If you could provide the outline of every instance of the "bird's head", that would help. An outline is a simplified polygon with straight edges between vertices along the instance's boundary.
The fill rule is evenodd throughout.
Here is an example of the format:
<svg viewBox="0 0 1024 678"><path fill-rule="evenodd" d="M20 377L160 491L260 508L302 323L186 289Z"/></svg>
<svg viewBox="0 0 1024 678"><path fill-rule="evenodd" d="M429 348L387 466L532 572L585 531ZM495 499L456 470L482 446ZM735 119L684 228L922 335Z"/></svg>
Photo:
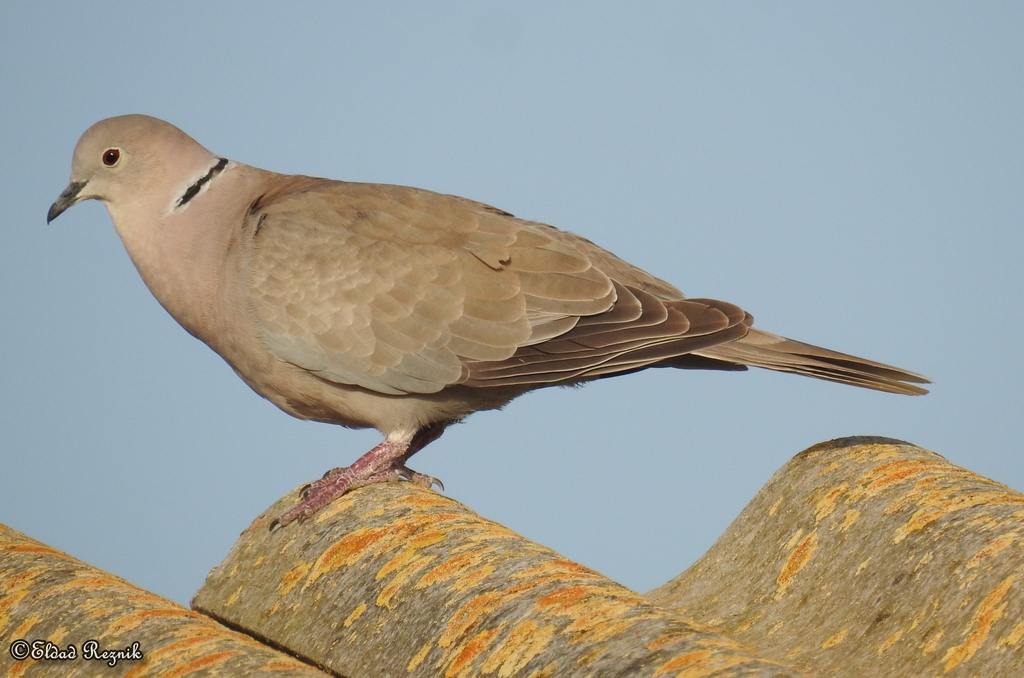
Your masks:
<svg viewBox="0 0 1024 678"><path fill-rule="evenodd" d="M147 115L126 115L105 119L95 124L82 135L74 151L70 183L51 206L47 214L48 223L72 206L84 200L97 199L103 202L116 220L115 212L144 204L148 208L166 205L168 210L173 209L174 201L195 177L207 171L215 156L173 125Z"/></svg>

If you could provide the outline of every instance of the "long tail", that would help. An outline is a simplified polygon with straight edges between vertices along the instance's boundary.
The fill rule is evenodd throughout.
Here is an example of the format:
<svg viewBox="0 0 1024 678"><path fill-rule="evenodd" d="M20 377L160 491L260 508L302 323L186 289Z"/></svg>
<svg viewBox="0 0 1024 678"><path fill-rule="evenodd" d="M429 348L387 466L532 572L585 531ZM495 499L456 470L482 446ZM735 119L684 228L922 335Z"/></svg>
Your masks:
<svg viewBox="0 0 1024 678"><path fill-rule="evenodd" d="M792 373L888 392L911 395L922 395L929 391L913 384L931 383L924 376L895 367L792 340L750 327L749 332L741 339L692 352L697 356L739 365L745 365Z"/></svg>

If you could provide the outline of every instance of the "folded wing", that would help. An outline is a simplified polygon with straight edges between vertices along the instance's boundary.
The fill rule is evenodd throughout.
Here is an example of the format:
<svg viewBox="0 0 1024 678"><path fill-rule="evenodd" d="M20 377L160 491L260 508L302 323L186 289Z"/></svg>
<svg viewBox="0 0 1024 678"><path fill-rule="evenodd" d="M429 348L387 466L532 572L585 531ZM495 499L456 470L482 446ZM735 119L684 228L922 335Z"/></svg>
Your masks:
<svg viewBox="0 0 1024 678"><path fill-rule="evenodd" d="M709 369L739 369L752 365L900 393L923 393L923 377L888 366L803 344L751 329L752 317L732 304L708 299L685 299L678 290L582 238L542 224L516 219L505 212L463 199L405 187L340 182L291 176L253 202L244 227L255 241L248 275L254 314L272 354L329 380L387 394L434 393L452 385L529 388L578 382L655 366Z"/></svg>

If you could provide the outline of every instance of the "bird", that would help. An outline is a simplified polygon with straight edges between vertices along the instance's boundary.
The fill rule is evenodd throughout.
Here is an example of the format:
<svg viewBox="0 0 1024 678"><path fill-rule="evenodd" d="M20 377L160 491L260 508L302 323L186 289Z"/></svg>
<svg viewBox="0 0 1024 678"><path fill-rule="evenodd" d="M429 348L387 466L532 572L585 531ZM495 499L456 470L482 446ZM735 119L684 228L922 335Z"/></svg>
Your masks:
<svg viewBox="0 0 1024 678"><path fill-rule="evenodd" d="M754 366L898 394L921 395L928 378L899 368L795 341L753 327L753 316L732 303L706 298L687 298L678 289L578 235L468 199L410 187L281 174L253 167L212 153L174 125L154 117L135 114L102 119L85 131L74 148L70 182L48 210L47 224L81 200L102 201L129 256L152 294L183 328L218 353L253 390L293 417L382 432L384 440L349 466L334 469L303 488L299 501L270 524L272 530L305 520L346 492L369 484L405 479L429 488L440 481L407 467L409 458L473 412L500 409L516 397L539 388L574 385L651 368L739 371Z"/></svg>

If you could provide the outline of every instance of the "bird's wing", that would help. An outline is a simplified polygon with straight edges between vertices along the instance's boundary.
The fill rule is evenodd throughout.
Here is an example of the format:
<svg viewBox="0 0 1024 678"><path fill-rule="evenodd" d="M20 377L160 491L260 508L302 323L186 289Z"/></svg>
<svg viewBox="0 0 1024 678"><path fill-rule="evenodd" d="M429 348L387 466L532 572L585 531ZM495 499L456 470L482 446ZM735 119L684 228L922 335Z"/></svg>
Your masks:
<svg viewBox="0 0 1024 678"><path fill-rule="evenodd" d="M337 182L288 176L254 201L245 225L255 239L248 275L253 309L267 345L274 355L329 380L388 394L432 393L454 384L482 387L563 383L637 369L686 352L745 335L744 312L723 302L683 300L677 290L582 239L545 225L519 220L504 212L468 200L405 187Z"/></svg>

